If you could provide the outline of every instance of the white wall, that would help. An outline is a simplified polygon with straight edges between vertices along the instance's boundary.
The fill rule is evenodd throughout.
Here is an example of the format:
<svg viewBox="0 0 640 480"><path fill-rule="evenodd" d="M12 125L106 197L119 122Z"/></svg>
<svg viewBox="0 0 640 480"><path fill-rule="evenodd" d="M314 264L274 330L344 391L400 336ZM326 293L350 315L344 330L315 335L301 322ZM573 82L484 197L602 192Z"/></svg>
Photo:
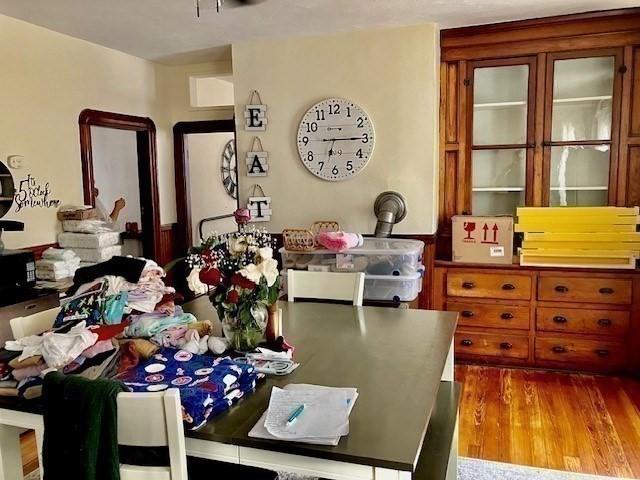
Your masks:
<svg viewBox="0 0 640 480"><path fill-rule="evenodd" d="M123 226L128 222L137 222L140 229L142 225L141 216L136 132L91 126L92 156L95 184L99 190L99 199L110 213L115 201L121 197L125 199L126 205L125 209L121 211L118 221Z"/></svg>
<svg viewBox="0 0 640 480"><path fill-rule="evenodd" d="M186 142L188 154L189 178L189 189L191 206L192 238L195 244L199 244L198 222L203 218L233 213L237 207L236 201L227 194L222 184L220 171L222 154L227 143L234 138L233 133L207 133L205 134L193 134L187 135ZM235 231L237 227L233 218L212 222L207 222L203 228L204 236L211 232L224 233Z"/></svg>
<svg viewBox="0 0 640 480"><path fill-rule="evenodd" d="M276 233L286 227L303 227L318 219L337 219L344 229L372 233L376 222L373 212L373 201L384 190L398 190L408 200L408 214L405 220L396 226L394 233L435 233L437 220L436 192L438 155L439 56L438 29L433 23L416 26L327 36L252 42L233 46L233 66L239 158L243 159L255 134L259 135L270 156L269 177L258 179L247 177L244 162L240 162L241 202L245 203L253 184L261 183L267 196L272 196L273 215L269 224L259 224ZM367 168L355 179L339 182L328 182L318 179L306 170L299 159L296 143L296 133L302 115L317 101L333 96L347 98L361 105L372 118L377 138L374 153ZM268 105L268 127L265 133L246 132L243 125L244 107L253 89L258 90L264 103Z"/></svg>

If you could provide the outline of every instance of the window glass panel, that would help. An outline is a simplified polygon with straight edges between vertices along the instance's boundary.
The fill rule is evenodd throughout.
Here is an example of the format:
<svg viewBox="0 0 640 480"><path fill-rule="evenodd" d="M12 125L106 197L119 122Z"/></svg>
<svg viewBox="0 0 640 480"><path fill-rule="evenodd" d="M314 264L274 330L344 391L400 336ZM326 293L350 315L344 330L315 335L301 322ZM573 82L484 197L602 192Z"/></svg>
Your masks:
<svg viewBox="0 0 640 480"><path fill-rule="evenodd" d="M478 68L474 70L474 100L473 145L489 145L522 144L526 143L527 123L528 65Z"/></svg>
<svg viewBox="0 0 640 480"><path fill-rule="evenodd" d="M611 139L612 98L613 92L615 57L594 57L590 58L560 60L554 61L553 103L552 112L552 141L607 140Z"/></svg>
<svg viewBox="0 0 640 480"><path fill-rule="evenodd" d="M588 206L607 205L608 201L609 168L610 160L610 147L606 144L596 146L559 146L551 148L550 197L550 206Z"/></svg>
<svg viewBox="0 0 640 480"><path fill-rule="evenodd" d="M526 149L505 149L503 150L477 150L472 153L473 214L480 215L488 215L515 214L516 207L524 205L525 197L526 165Z"/></svg>
<svg viewBox="0 0 640 480"><path fill-rule="evenodd" d="M474 191L472 197L473 206L472 213L475 215L515 215L517 206L524 206L525 202L525 195L524 191L518 192Z"/></svg>

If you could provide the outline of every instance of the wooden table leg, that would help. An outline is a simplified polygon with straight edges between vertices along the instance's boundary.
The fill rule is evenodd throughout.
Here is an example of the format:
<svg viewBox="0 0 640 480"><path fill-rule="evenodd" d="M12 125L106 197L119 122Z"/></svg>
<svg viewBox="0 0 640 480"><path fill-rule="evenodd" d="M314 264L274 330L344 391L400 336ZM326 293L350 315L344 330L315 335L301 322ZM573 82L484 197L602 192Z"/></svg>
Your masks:
<svg viewBox="0 0 640 480"><path fill-rule="evenodd" d="M23 469L20 442L20 436L21 428L4 425L0 425L0 480L11 480L23 478Z"/></svg>

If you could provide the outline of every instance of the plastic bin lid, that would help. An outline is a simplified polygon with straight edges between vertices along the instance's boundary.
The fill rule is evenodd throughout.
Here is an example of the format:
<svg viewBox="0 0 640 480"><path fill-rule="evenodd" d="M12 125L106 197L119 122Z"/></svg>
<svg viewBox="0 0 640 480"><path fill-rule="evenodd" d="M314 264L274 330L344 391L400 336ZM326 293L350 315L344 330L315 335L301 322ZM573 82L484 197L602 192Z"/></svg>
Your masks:
<svg viewBox="0 0 640 480"><path fill-rule="evenodd" d="M339 253L346 254L369 255L418 255L422 253L424 249L424 242L417 240L397 238L379 238L365 237L363 246L339 252L335 252L327 249L318 249L311 251L304 252L287 250L283 247L278 251L295 254L334 254Z"/></svg>

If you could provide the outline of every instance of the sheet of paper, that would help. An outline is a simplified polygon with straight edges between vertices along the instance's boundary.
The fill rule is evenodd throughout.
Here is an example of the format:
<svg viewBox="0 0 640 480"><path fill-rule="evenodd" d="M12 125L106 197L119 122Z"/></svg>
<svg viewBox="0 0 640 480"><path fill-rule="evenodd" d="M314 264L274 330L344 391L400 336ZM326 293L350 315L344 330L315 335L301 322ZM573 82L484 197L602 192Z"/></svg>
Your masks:
<svg viewBox="0 0 640 480"><path fill-rule="evenodd" d="M307 389L303 390L284 390L273 386L268 410L265 421L266 430L275 437L292 439L301 437L308 438L333 437L348 434L349 397L346 391L338 390ZM286 424L291 415L301 405L305 405L304 412L290 425Z"/></svg>

